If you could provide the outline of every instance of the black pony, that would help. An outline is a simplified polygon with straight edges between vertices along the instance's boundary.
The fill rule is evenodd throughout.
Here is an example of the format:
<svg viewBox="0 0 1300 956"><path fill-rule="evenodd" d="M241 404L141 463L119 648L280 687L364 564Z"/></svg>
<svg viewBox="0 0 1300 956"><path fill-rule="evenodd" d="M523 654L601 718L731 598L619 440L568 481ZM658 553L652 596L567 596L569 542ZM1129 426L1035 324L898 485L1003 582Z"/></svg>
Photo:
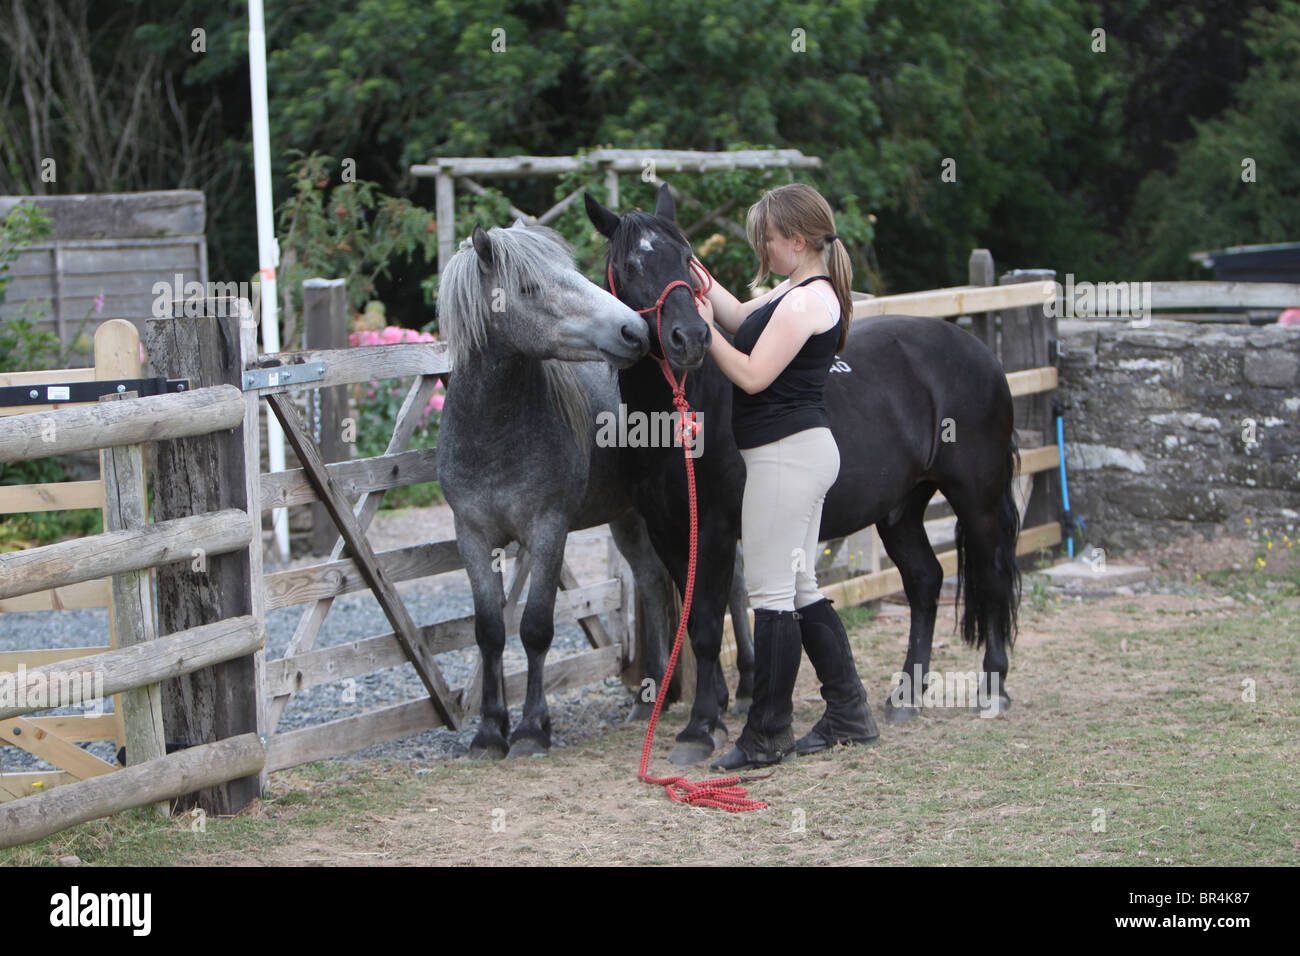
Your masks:
<svg viewBox="0 0 1300 956"><path fill-rule="evenodd" d="M875 524L887 552L899 570L912 611L909 644L901 683L886 706L886 718L899 723L915 716L925 687L943 571L924 529L925 508L936 491L942 491L957 517L958 602L964 601L960 625L965 643L985 649L978 701L982 713L998 713L1010 705L1005 683L1020 594L1020 573L1014 556L1020 518L1013 491L1018 458L1010 390L998 359L976 338L939 318L884 315L855 322L826 386L827 408L842 465L823 507L820 540L834 539ZM696 460L700 523L699 559L690 634L700 668L694 709L674 755L681 759L697 754L720 725L719 706L725 706L726 689L716 665L743 495L744 467L731 430L732 384L706 355L711 333L685 287L677 286L664 298L659 330L653 312L647 314L652 352L665 355L676 370L687 370L687 398L703 419L703 452ZM666 185L660 188L655 215L633 211L621 217L586 195L588 218L610 241L607 268L617 295L635 310L653 305L670 282L689 279L690 246L675 223L675 206ZM687 501L681 448L635 449L632 499L646 520L653 544L679 587L684 585L687 547ZM619 373L621 394L629 409L670 410L670 389L654 361L645 358Z"/></svg>

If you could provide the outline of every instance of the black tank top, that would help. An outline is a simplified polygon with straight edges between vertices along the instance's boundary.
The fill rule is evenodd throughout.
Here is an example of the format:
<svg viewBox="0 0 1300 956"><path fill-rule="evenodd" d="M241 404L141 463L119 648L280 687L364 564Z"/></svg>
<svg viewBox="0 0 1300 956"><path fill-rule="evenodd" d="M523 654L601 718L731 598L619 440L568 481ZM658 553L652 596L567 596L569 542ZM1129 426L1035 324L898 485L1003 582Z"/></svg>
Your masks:
<svg viewBox="0 0 1300 956"><path fill-rule="evenodd" d="M803 430L830 425L824 401L824 389L839 342L840 325L838 321L832 328L809 337L801 349L767 388L752 395L733 385L733 429L739 449L747 449L774 442ZM791 289L751 312L738 329L733 340L734 347L749 355L782 299ZM829 276L813 276L793 287L798 288Z"/></svg>

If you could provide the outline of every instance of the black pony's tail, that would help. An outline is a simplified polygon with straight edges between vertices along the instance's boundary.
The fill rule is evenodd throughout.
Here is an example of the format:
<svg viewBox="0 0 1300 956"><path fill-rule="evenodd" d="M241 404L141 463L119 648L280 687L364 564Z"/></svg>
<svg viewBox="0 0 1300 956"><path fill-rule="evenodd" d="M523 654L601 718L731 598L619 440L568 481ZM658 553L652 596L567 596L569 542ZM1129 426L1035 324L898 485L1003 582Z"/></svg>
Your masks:
<svg viewBox="0 0 1300 956"><path fill-rule="evenodd" d="M956 524L955 539L958 565L957 604L962 607L960 626L964 643L976 647L984 646L991 628L1004 638L1004 646L1009 648L1014 644L1018 623L1018 609L1021 593L1021 575L1016 559L1016 546L1020 528L1020 517L1015 498L1015 477L1019 464L1019 449L1013 432L1006 458L1006 477L998 509L998 526L995 540L978 542L975 550L979 557L973 564L969 561L972 548L964 523L959 519ZM963 589L966 601L962 606Z"/></svg>

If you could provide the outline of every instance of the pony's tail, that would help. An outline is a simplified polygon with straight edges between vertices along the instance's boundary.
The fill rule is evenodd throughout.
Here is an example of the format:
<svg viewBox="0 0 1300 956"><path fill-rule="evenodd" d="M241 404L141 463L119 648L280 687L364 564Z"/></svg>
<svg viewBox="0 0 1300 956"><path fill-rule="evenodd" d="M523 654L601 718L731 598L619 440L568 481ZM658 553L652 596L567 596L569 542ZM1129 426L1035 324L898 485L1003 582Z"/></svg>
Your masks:
<svg viewBox="0 0 1300 956"><path fill-rule="evenodd" d="M1016 545L1020 529L1020 517L1014 490L1019 461L1019 450L1013 433L1006 459L1006 477L998 508L996 540L976 542L973 548L963 521L957 521L955 534L958 570L957 603L962 609L960 625L964 642L975 647L982 647L988 638L990 628L1003 637L1005 647L1013 647L1018 625L1018 609L1021 593L1021 574L1016 559ZM976 561L970 562L972 549L976 552ZM962 606L963 589L966 601Z"/></svg>

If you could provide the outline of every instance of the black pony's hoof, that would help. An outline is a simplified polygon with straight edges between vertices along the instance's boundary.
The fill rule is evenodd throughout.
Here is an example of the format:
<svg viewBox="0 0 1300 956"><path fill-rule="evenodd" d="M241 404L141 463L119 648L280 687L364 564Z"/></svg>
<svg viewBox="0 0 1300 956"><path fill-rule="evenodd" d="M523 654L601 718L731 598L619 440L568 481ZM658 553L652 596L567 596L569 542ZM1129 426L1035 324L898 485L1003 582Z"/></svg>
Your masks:
<svg viewBox="0 0 1300 956"><path fill-rule="evenodd" d="M507 755L510 760L530 757L545 757L549 755L549 749L542 742L530 737L521 737L512 744Z"/></svg>
<svg viewBox="0 0 1300 956"><path fill-rule="evenodd" d="M729 772L741 770L771 767L781 762L781 757L771 761L758 761L751 759L738 745L710 765L710 770Z"/></svg>
<svg viewBox="0 0 1300 956"><path fill-rule="evenodd" d="M884 707L885 722L895 726L909 723L918 717L920 712L918 708L912 707L897 707L890 701L886 701Z"/></svg>
<svg viewBox="0 0 1300 956"><path fill-rule="evenodd" d="M696 741L679 741L675 745L669 755L669 762L680 766L684 766L699 763L711 757L716 748L715 744Z"/></svg>
<svg viewBox="0 0 1300 956"><path fill-rule="evenodd" d="M752 697L743 697L737 696L731 705L730 712L736 716L744 716L748 714L752 701Z"/></svg>
<svg viewBox="0 0 1300 956"><path fill-rule="evenodd" d="M1010 699L1005 696L998 696L990 699L981 698L972 708L972 712L983 718L993 719L1010 710Z"/></svg>
<svg viewBox="0 0 1300 956"><path fill-rule="evenodd" d="M509 744L502 735L491 729L484 727L474 737L467 755L468 759L475 760L500 760L505 758L510 748Z"/></svg>

